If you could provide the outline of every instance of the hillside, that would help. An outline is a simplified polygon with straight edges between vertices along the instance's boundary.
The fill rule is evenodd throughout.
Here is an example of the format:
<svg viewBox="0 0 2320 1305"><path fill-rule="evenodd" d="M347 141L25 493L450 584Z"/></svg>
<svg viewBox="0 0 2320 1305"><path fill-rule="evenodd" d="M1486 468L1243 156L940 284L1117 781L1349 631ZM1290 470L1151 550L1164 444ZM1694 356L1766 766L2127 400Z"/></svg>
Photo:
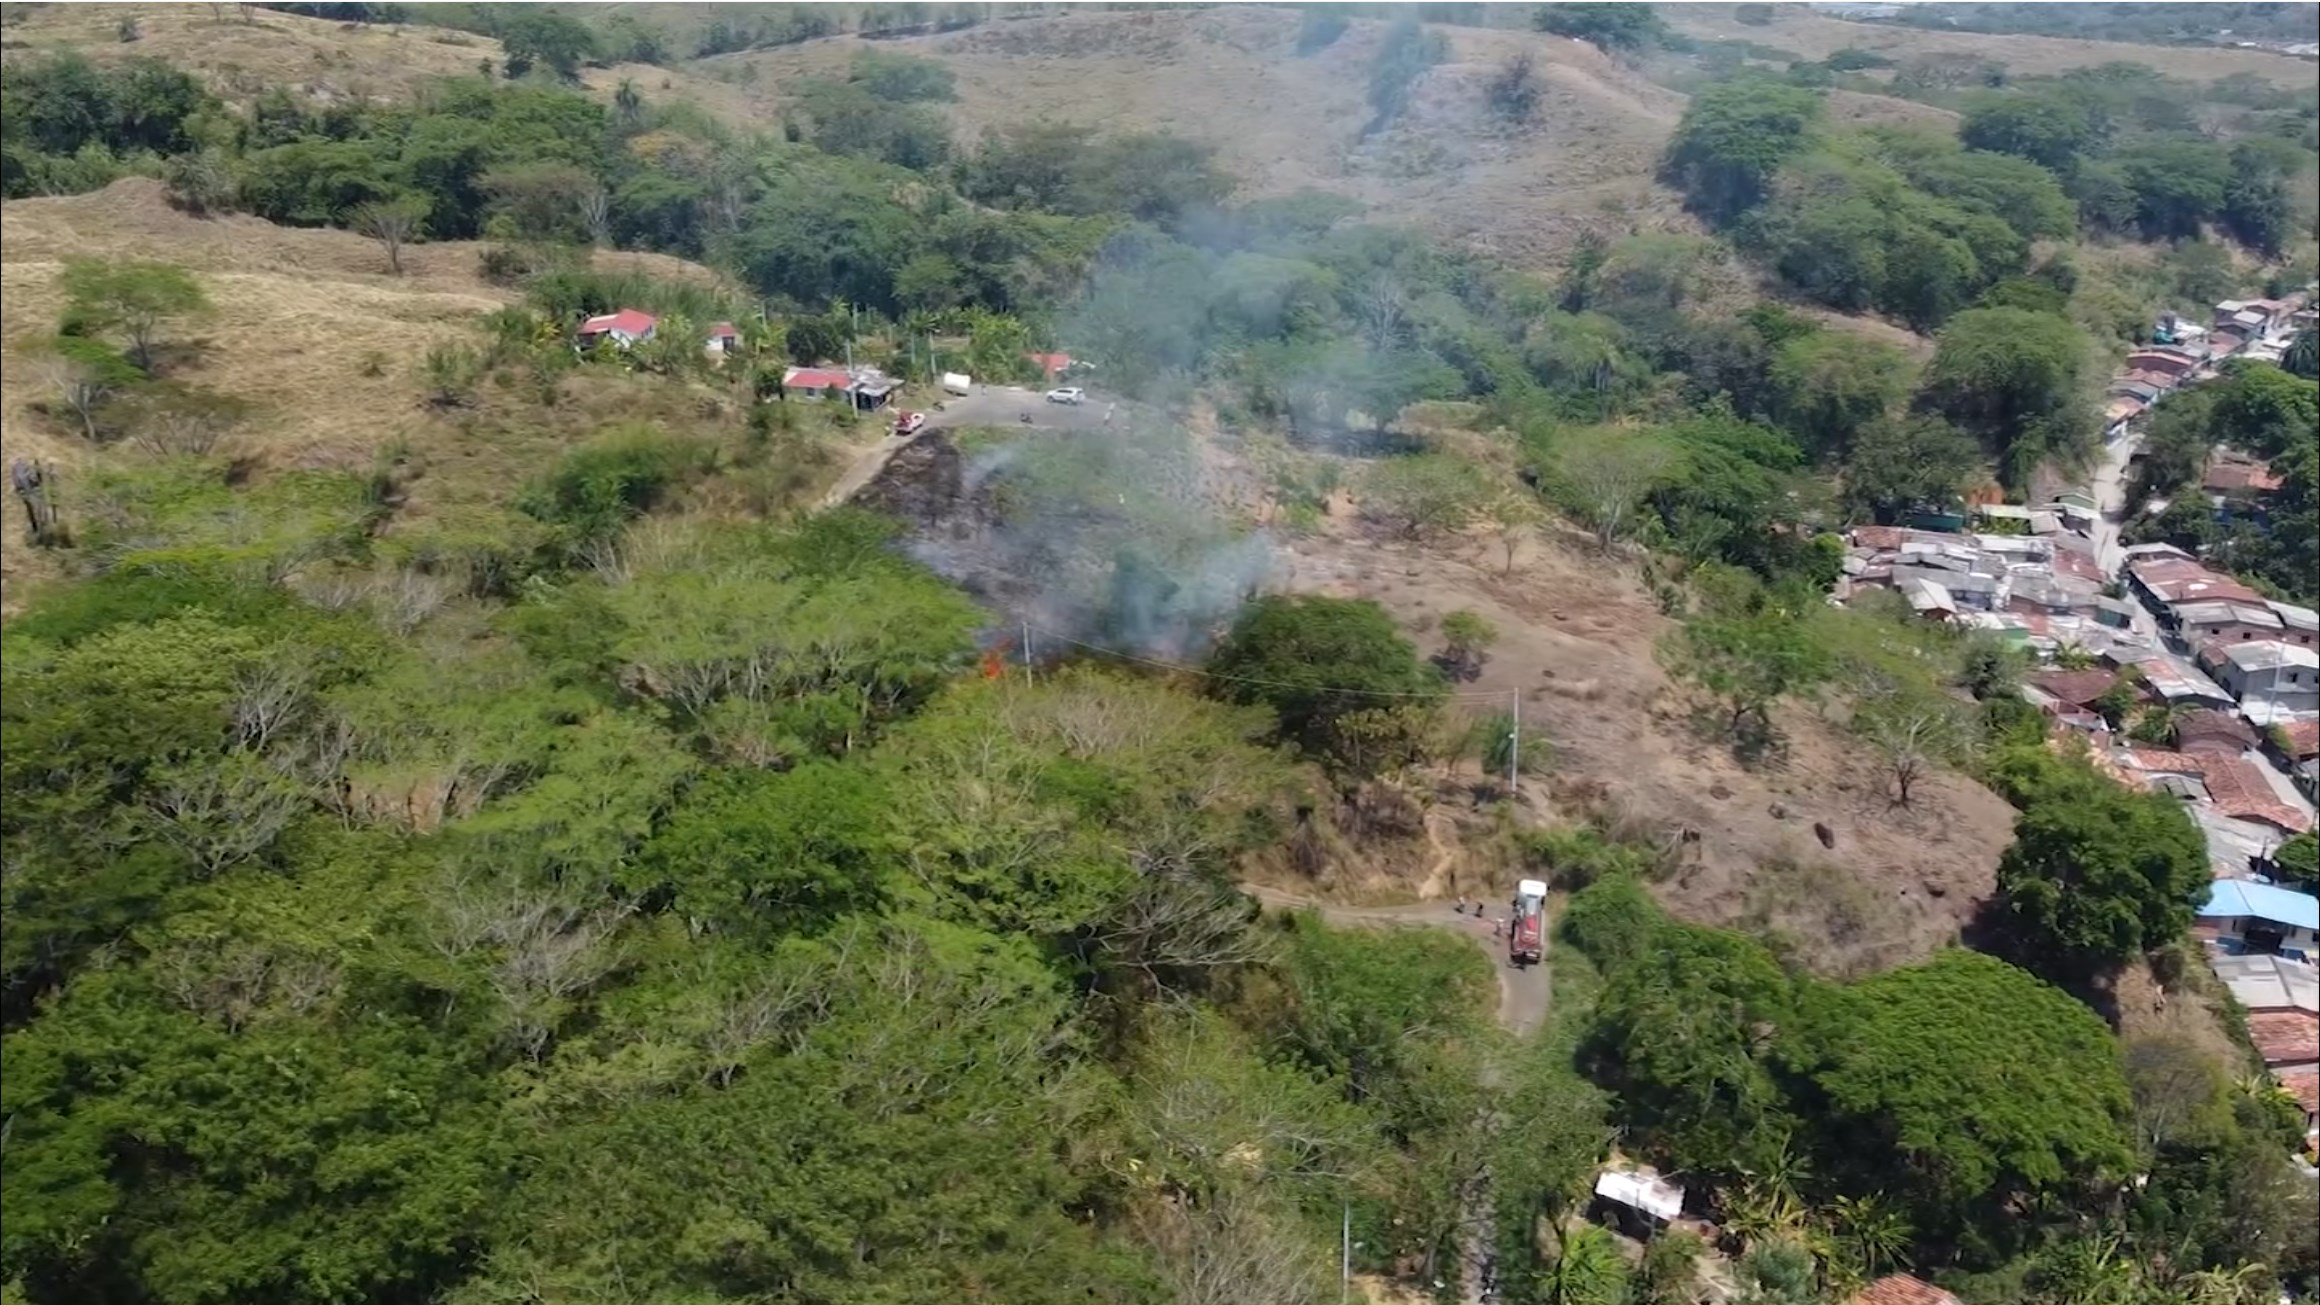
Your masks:
<svg viewBox="0 0 2320 1305"><path fill-rule="evenodd" d="M1450 57L1421 75L1404 118L1365 141L1368 72L1387 24L1356 20L1329 46L1309 56L1297 54L1300 19L1294 11L1267 7L1232 8L1070 14L997 23L945 35L868 42L848 37L700 61L697 72L731 80L746 76L776 103L781 88L807 77L841 75L856 51L872 47L940 58L957 75L959 100L950 113L963 141L1005 124L1070 122L1120 131L1168 131L1212 146L1248 196L1273 196L1313 187L1363 202L1372 220L1412 224L1522 267L1548 267L1591 225L1685 229L1689 223L1649 175L1682 109L1682 97L1646 82L1590 46L1533 32L1438 26ZM1518 53L1532 57L1543 92L1534 122L1519 130L1492 119L1483 94L1487 77Z"/></svg>
<svg viewBox="0 0 2320 1305"><path fill-rule="evenodd" d="M419 361L431 346L476 342L475 318L519 297L478 277L479 243L415 244L403 252L404 274L390 275L378 244L347 231L279 227L244 215L197 219L169 206L158 182L132 178L86 196L13 200L0 207L0 292L6 308L0 319L0 459L34 458L54 466L68 494L96 468L138 465L142 456L123 447L95 448L31 409L49 397L46 372L25 343L52 331L64 301L57 280L67 259L162 260L186 267L205 285L217 311L192 329L174 379L248 400L253 416L233 439L233 452L253 475L299 470L367 471L390 448L433 459L437 474L422 479L403 514L405 521L451 504L503 499L515 488L507 478L545 459L510 447L505 427L487 438L425 410ZM648 416L671 399L654 388L615 386L602 411L568 410L547 414L546 451L580 436L599 415ZM29 547L20 529L0 535L0 598L11 612L23 603L23 582L50 575L54 557ZM600 271L633 270L678 280L714 281L707 270L661 255L604 251L594 257Z"/></svg>
<svg viewBox="0 0 2320 1305"><path fill-rule="evenodd" d="M265 91L279 89L316 104L362 101L404 104L429 83L448 77L474 77L486 64L497 70L506 57L499 42L473 33L418 23L392 24L344 23L234 5L178 4L71 5L15 4L0 61L42 57L71 50L104 67L139 57L160 59L198 75L209 89L230 104L244 105ZM679 95L732 122L745 123L751 115L750 102L714 79L691 78L679 69L627 64L585 69L582 80L589 90L607 101L624 79L652 92ZM123 23L135 23L136 40L120 40Z"/></svg>
<svg viewBox="0 0 2320 1305"><path fill-rule="evenodd" d="M2309 86L2314 75L2311 62L2261 51L2197 46L2161 46L2028 35L1929 30L1921 27L1850 21L1820 16L1803 5L1774 5L1774 22L1756 27L1736 21L1729 4L1670 5L1663 16L1675 30L1698 39L1745 41L1790 52L1802 59L1820 60L1847 48L1882 54L1897 61L1941 55L1966 55L2001 63L2016 77L2053 74L2111 63L2140 63L2159 67L2172 76L2206 81L2243 74L2286 87Z"/></svg>

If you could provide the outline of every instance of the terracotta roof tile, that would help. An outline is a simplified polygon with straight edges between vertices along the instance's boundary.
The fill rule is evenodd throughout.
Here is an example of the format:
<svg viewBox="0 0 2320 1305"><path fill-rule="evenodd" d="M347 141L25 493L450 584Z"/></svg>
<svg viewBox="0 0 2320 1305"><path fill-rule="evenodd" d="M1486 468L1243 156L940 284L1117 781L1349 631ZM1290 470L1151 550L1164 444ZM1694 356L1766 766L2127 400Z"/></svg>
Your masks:
<svg viewBox="0 0 2320 1305"><path fill-rule="evenodd" d="M2088 706L2111 688L2117 677L2113 671L2088 669L2076 671L2047 671L2028 676L2029 682L2065 703L2075 706Z"/></svg>
<svg viewBox="0 0 2320 1305"><path fill-rule="evenodd" d="M1907 1274L1893 1274L1878 1280L1851 1298L1849 1305L1963 1305L1957 1296Z"/></svg>
<svg viewBox="0 0 2320 1305"><path fill-rule="evenodd" d="M2302 832L2311 827L2310 820L2300 811L2283 803L2265 776L2256 769L2256 764L2242 757L2210 757L2206 758L2202 776L2217 811L2233 818L2258 820L2292 832Z"/></svg>
<svg viewBox="0 0 2320 1305"><path fill-rule="evenodd" d="M2299 760L2320 754L2320 720L2302 719L2280 726L2288 738L2290 755Z"/></svg>
<svg viewBox="0 0 2320 1305"><path fill-rule="evenodd" d="M2320 1014L2299 1010L2286 1011L2262 1011L2249 1014L2247 1018L2250 1039L2266 1065L2302 1065L2320 1061Z"/></svg>
<svg viewBox="0 0 2320 1305"><path fill-rule="evenodd" d="M2275 1076L2284 1088L2298 1100L2308 1118L2320 1114L2320 1069L2295 1069L2275 1072Z"/></svg>
<svg viewBox="0 0 2320 1305"><path fill-rule="evenodd" d="M2178 720L2175 725L2178 748L2186 753L2212 751L2238 756L2258 740L2253 729L2237 717L2220 711L2208 709L2190 712Z"/></svg>

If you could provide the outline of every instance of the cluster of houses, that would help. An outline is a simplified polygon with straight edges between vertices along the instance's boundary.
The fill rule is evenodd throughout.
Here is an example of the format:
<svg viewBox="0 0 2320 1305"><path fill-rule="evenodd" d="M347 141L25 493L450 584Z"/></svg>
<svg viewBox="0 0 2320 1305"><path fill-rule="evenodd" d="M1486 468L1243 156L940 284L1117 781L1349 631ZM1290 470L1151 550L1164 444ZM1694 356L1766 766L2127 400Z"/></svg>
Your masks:
<svg viewBox="0 0 2320 1305"><path fill-rule="evenodd" d="M2278 299L2226 300L2215 304L2212 322L2205 327L2168 313L2156 324L2151 345L2132 352L2110 382L2105 413L2105 438L2114 440L2169 392L2214 376L2222 363L2233 358L2279 362L2296 330L2320 320L2320 314L2305 306L2308 294L2300 292Z"/></svg>
<svg viewBox="0 0 2320 1305"><path fill-rule="evenodd" d="M2216 880L2197 920L2213 969L2249 1013L2250 1038L2270 1071L2306 1112L2308 1152L2320 1146L2320 897L2273 883L2273 853L2284 841L2313 829L2320 792L2320 612L2265 597L2171 544L2128 546L2114 578L2098 562L2091 502L2069 496L2038 508L1988 504L1969 510L1975 530L1872 526L1853 531L1835 598L1845 602L1870 589L1891 589L1924 618L1989 631L2037 655L2044 667L2027 676L2021 693L2061 732L2081 737L2094 764L2120 783L2181 798L2206 839ZM2113 725L2154 709L2164 710L2170 737L2162 747L2113 733ZM1876 1301L1938 1299L1914 1294L1923 1284L1898 1283Z"/></svg>
<svg viewBox="0 0 2320 1305"><path fill-rule="evenodd" d="M2131 605L2106 593L2106 580L2091 536L2096 514L2091 499L2074 495L2037 509L2005 504L1985 504L1970 510L1983 530L1868 525L1851 531L1835 596L1842 603L1869 589L1892 589L1923 617L1987 631L2048 658L2071 646L2102 654L2116 644L2148 648L2150 640L2134 633ZM1926 521L1931 527L1963 522L1963 518Z"/></svg>

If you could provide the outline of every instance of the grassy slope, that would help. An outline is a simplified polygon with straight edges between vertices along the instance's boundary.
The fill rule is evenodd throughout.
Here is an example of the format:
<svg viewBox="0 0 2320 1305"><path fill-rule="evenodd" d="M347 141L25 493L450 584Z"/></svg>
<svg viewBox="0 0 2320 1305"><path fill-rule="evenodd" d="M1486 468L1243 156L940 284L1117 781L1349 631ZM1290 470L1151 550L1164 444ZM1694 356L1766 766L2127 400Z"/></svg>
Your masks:
<svg viewBox="0 0 2320 1305"><path fill-rule="evenodd" d="M474 76L485 61L498 68L504 58L499 42L470 33L422 25L369 25L333 22L262 10L245 23L232 5L160 4L124 5L49 5L28 8L21 22L7 29L6 59L34 58L64 50L76 50L102 65L140 56L158 58L197 73L220 98L242 105L274 85L319 102L353 99L393 102L408 100L421 86L444 77ZM751 116L750 100L715 80L693 78L678 70L638 65L617 65L584 72L586 87L607 101L622 79L632 79L647 95L679 95L728 120L742 122ZM141 35L135 42L119 42L116 29L124 17L135 17Z"/></svg>
<svg viewBox="0 0 2320 1305"><path fill-rule="evenodd" d="M1667 5L1662 13L1677 31L1703 40L1742 40L1790 51L1805 59L1820 60L1841 49L1858 47L1899 61L1936 54L1970 54L2002 63L2016 76L2044 75L2113 62L2145 63L2176 77L2205 81L2245 72L2284 86L2308 85L2314 75L2311 63L2261 51L2189 46L2159 46L2034 36L1938 31L1819 17L1800 5L1780 5L1770 26L1752 27L1735 22L1730 4Z"/></svg>
<svg viewBox="0 0 2320 1305"><path fill-rule="evenodd" d="M624 376L584 374L567 380L555 409L487 385L481 407L459 421L426 410L419 370L425 351L438 343L480 341L473 318L513 300L513 293L478 279L478 244L453 242L407 248L404 276L389 275L377 244L347 232L282 228L246 215L205 221L170 208L158 182L129 178L89 195L10 201L0 211L0 458L37 457L56 468L66 501L95 467L135 465L145 456L129 446L93 448L29 408L45 398L41 366L25 344L54 329L63 301L57 283L65 259L84 256L171 261L195 271L217 307L213 317L165 334L188 348L170 378L244 397L258 408L251 423L234 437L234 450L256 476L299 469L367 470L383 448L404 449L426 466L394 528L473 506L499 504L559 451L607 422L652 421L705 432L734 425L731 397L721 391ZM20 529L0 533L0 605L19 609L29 588L53 575L54 558L26 546ZM598 268L645 270L664 277L710 277L706 269L660 255L599 252Z"/></svg>
<svg viewBox="0 0 2320 1305"><path fill-rule="evenodd" d="M940 58L959 76L959 101L952 110L962 140L972 142L988 127L1025 122L1073 122L1120 130L1162 130L1210 144L1251 196L1278 195L1313 186L1368 203L1372 219L1417 224L1521 266L1550 264L1588 223L1688 227L1670 196L1649 181L1651 167L1682 111L1682 98L1628 73L1589 46L1528 32L1441 27L1451 58L1419 80L1405 120L1365 141L1367 77L1385 24L1356 20L1333 46L1308 57L1295 54L1300 17L1285 9L1252 8L1077 14L1002 22L946 35L870 43L847 37L699 62L694 71L749 82L773 109L782 87L808 76L840 74L855 51L869 46ZM1532 53L1544 91L1536 123L1523 131L1507 131L1487 113L1482 88L1491 73L1518 50Z"/></svg>

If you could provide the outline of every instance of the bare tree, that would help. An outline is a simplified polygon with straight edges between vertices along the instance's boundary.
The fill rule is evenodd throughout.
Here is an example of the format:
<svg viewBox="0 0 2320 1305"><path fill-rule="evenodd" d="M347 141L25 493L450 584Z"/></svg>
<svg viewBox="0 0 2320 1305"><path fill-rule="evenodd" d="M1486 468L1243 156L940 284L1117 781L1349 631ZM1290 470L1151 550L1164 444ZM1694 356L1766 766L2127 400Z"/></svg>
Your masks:
<svg viewBox="0 0 2320 1305"><path fill-rule="evenodd" d="M201 390L165 386L152 389L134 407L132 443L155 456L206 456L216 451L229 434L247 419L250 405L238 399Z"/></svg>
<svg viewBox="0 0 2320 1305"><path fill-rule="evenodd" d="M1253 903L1228 885L1201 883L1187 873L1152 874L1092 929L1100 964L1136 975L1153 993L1188 987L1186 980L1236 966L1261 962L1271 954L1268 936L1252 929Z"/></svg>
<svg viewBox="0 0 2320 1305"><path fill-rule="evenodd" d="M207 878L256 858L267 849L309 801L302 786L250 752L237 752L215 759L193 762L170 770L155 783L146 804L148 825L159 838L185 853Z"/></svg>
<svg viewBox="0 0 2320 1305"><path fill-rule="evenodd" d="M1364 331L1372 348L1380 351L1389 349L1399 340L1407 309L1407 295L1399 279L1390 273L1383 273L1371 281L1361 297L1359 309Z"/></svg>
<svg viewBox="0 0 2320 1305"><path fill-rule="evenodd" d="M528 1057L540 1057L573 1000L588 991L620 962L615 935L626 908L594 909L554 898L550 893L508 880L480 883L465 878L453 880L438 907L432 935L437 950L454 959L488 948L494 956L485 971L488 984L503 1006L511 1039Z"/></svg>
<svg viewBox="0 0 2320 1305"><path fill-rule="evenodd" d="M427 204L415 198L406 197L360 205L349 214L351 228L378 242L388 257L391 272L399 275L403 271L400 261L400 251L417 233L426 216Z"/></svg>
<svg viewBox="0 0 2320 1305"><path fill-rule="evenodd" d="M304 655L283 652L243 668L237 677L236 694L230 705L237 747L261 753L305 719L312 704L314 667Z"/></svg>
<svg viewBox="0 0 2320 1305"><path fill-rule="evenodd" d="M1893 781L1897 806L1909 807L1914 787L1931 771L1960 760L1971 746L1972 731L1958 703L1938 695L1911 695L1896 693L1863 704L1856 713L1856 728L1884 758Z"/></svg>
<svg viewBox="0 0 2320 1305"><path fill-rule="evenodd" d="M392 570L374 577L369 585L374 617L382 627L399 636L407 635L448 602L456 586L451 579L405 567Z"/></svg>
<svg viewBox="0 0 2320 1305"><path fill-rule="evenodd" d="M1170 1299L1181 1305L1272 1305L1276 1302L1320 1299L1328 1281L1308 1242L1252 1196L1236 1194L1206 1204L1170 1203L1165 1209L1160 1263Z"/></svg>
<svg viewBox="0 0 2320 1305"><path fill-rule="evenodd" d="M2136 1119L2147 1143L2154 1151L2204 1122L2213 1126L2229 1113L2223 1073L2214 1060L2199 1046L2180 1036L2156 1035L2129 1039L2124 1048L2124 1066L2132 1097Z"/></svg>
<svg viewBox="0 0 2320 1305"><path fill-rule="evenodd" d="M582 191L578 197L581 214L590 234L591 241L598 246L608 246L611 242L610 213L610 193L602 184L595 184Z"/></svg>
<svg viewBox="0 0 2320 1305"><path fill-rule="evenodd" d="M1564 451L1556 463L1561 477L1577 495L1600 549L1607 550L1628 532L1634 511L1643 496L1667 470L1670 460L1664 448L1640 439L1604 438Z"/></svg>
<svg viewBox="0 0 2320 1305"><path fill-rule="evenodd" d="M100 442L102 438L98 422L101 411L117 392L117 388L97 367L77 359L59 355L43 359L41 366L42 379L55 394L55 410L69 415L79 426L84 437L92 443Z"/></svg>

